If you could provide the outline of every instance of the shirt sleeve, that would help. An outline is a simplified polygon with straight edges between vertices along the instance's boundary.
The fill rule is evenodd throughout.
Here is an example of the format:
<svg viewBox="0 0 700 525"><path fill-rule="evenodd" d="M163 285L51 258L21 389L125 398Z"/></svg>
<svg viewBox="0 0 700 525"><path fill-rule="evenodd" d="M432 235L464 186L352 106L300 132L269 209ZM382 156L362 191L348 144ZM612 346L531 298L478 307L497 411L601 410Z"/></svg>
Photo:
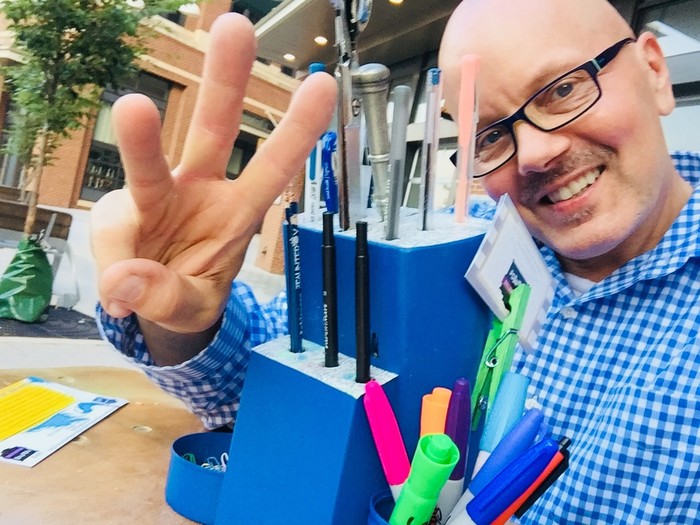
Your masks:
<svg viewBox="0 0 700 525"><path fill-rule="evenodd" d="M219 331L208 347L186 362L172 366L157 366L152 360L135 315L120 319L109 316L99 303L97 307L97 323L102 336L132 362L142 369L150 379L165 391L182 400L191 411L201 419L206 428L211 429L233 424L236 418L251 348L287 333L287 308L286 295L284 291L264 306L257 301L250 287L240 281L234 281Z"/></svg>

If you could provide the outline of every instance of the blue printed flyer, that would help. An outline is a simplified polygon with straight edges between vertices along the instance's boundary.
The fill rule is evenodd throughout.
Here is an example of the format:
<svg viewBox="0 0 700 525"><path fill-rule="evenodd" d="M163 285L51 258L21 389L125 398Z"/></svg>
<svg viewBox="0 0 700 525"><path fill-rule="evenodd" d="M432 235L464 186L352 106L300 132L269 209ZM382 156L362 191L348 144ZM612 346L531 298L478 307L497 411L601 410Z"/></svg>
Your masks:
<svg viewBox="0 0 700 525"><path fill-rule="evenodd" d="M29 377L0 390L0 461L28 467L34 466L73 439L126 404L128 400L95 394L38 378Z"/></svg>

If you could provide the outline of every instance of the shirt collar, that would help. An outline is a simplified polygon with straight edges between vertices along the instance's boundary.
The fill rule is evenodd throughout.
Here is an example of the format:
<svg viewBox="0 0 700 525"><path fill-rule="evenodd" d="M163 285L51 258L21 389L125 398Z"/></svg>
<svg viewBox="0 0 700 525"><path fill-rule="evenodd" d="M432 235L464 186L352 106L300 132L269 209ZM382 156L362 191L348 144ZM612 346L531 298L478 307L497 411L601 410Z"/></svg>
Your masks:
<svg viewBox="0 0 700 525"><path fill-rule="evenodd" d="M700 153L679 152L671 154L676 168L684 179L688 180L694 188L692 195L673 224L654 248L631 260L578 298L569 285L553 250L546 246L541 246L541 252L555 282L554 306L562 306L578 301L588 300L618 292L641 280L651 279L672 273L685 264L689 259L700 256Z"/></svg>

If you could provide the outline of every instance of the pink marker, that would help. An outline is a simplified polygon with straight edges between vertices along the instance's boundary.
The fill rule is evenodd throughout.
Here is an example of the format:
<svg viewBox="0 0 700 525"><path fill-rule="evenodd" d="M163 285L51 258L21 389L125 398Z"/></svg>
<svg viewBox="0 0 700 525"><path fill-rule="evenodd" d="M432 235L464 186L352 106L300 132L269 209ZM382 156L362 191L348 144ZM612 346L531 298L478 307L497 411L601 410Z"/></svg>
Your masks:
<svg viewBox="0 0 700 525"><path fill-rule="evenodd" d="M365 384L364 405L371 431L385 476L395 501L397 500L404 482L408 477L410 466L405 446L393 411L382 387L376 380L371 380Z"/></svg>
<svg viewBox="0 0 700 525"><path fill-rule="evenodd" d="M473 177L473 168L475 145L474 137L478 120L478 107L476 85L476 80L479 64L479 56L469 54L462 57L461 66L461 76L458 115L458 177L455 198L455 221L459 223L464 222L467 214L467 208Z"/></svg>

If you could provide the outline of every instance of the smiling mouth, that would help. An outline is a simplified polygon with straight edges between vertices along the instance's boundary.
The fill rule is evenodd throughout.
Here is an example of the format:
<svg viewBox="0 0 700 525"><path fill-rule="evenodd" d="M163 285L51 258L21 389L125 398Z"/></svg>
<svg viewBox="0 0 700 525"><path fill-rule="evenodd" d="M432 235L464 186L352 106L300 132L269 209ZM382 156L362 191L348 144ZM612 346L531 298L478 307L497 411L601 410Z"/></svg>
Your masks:
<svg viewBox="0 0 700 525"><path fill-rule="evenodd" d="M602 166L591 170L579 177L575 179L565 186L558 189L546 195L543 199L544 203L554 204L572 199L583 192L592 185L593 185L600 176L603 170Z"/></svg>

